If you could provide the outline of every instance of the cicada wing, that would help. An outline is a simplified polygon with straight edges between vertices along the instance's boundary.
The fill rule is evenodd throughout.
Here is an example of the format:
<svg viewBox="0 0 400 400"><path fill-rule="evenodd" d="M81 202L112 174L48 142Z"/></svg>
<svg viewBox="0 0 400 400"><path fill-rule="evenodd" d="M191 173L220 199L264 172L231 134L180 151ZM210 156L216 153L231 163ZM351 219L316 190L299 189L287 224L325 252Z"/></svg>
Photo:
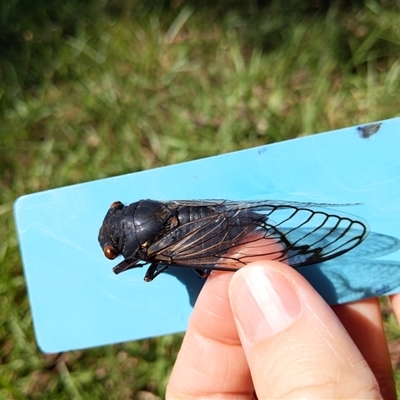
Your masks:
<svg viewBox="0 0 400 400"><path fill-rule="evenodd" d="M259 258L283 261L287 260L292 267L299 267L326 261L345 253L355 247L364 240L368 231L365 223L344 213L323 208L321 206L334 206L327 204L265 201L261 202L197 201L181 203L185 205L196 206L212 205L215 209L215 214L186 223L173 229L157 241L150 245L148 249L149 258L172 265L211 269L216 265L228 268L238 267L256 259L247 257L249 253L256 253ZM242 255L235 250L246 247ZM266 241L261 239L271 239Z"/></svg>
<svg viewBox="0 0 400 400"><path fill-rule="evenodd" d="M285 237L288 244L286 247L287 257L290 265L294 267L298 267L323 262L344 254L360 244L364 240L368 233L368 229L365 223L361 220L338 211L328 210L321 208L305 207L299 208L286 205L283 207L277 207L273 212L269 213L269 217L275 221L275 227Z"/></svg>
<svg viewBox="0 0 400 400"><path fill-rule="evenodd" d="M240 256L230 257L226 253L235 253L235 249L240 246L253 247L257 246L257 242L265 237L265 217L260 214L241 211L230 212L226 211L189 222L172 230L150 246L147 253L149 257L158 261L178 266L188 266L201 269L213 269L218 263L218 269L236 269L246 263L240 260ZM272 246L269 251L264 248L264 253L270 253L270 258L274 258Z"/></svg>
<svg viewBox="0 0 400 400"><path fill-rule="evenodd" d="M239 201L235 201L220 199L207 199L203 200L176 200L165 202L168 206L175 207L185 206L194 207L205 207L203 206L215 207L217 212L222 212L232 210L240 210L263 211L267 214L274 211L275 209L296 208L322 208L326 209L334 207L338 207L359 205L359 203L345 203L347 204L329 203L301 202L281 200L261 200Z"/></svg>

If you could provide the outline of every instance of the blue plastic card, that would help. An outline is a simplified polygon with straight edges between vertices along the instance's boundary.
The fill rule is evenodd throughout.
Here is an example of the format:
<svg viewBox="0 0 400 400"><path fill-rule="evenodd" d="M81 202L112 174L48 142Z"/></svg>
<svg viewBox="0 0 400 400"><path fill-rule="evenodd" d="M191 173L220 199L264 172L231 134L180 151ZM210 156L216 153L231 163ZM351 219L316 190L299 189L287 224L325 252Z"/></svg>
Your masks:
<svg viewBox="0 0 400 400"><path fill-rule="evenodd" d="M182 199L279 200L326 203L363 203L341 210L361 217L368 222L370 229L369 237L358 247L345 255L324 263L299 269L329 303L334 304L400 291L400 117L372 124L348 128L172 166L56 189L24 196L17 200L14 208L20 245L38 346L45 352L58 352L126 341L184 331L194 303L203 283L190 269L181 268L162 274L149 284L143 281L145 268L134 269L116 276L111 269L119 260L111 261L105 258L97 240L98 232L106 212L113 201L119 200L127 204L143 199L170 200Z"/></svg>

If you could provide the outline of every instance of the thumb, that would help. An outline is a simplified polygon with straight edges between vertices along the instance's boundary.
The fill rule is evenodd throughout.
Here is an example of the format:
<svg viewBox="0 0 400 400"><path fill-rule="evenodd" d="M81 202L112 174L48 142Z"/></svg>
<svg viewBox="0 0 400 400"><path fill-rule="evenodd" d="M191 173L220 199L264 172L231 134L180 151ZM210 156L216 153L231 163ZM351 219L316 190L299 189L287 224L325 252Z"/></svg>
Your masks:
<svg viewBox="0 0 400 400"><path fill-rule="evenodd" d="M381 398L378 386L374 376L361 354L332 310L304 278L293 269L282 263L265 261L250 264L235 273L230 283L229 296L238 331L251 373L256 394L259 399L276 398L328 398L332 399L355 398Z"/></svg>

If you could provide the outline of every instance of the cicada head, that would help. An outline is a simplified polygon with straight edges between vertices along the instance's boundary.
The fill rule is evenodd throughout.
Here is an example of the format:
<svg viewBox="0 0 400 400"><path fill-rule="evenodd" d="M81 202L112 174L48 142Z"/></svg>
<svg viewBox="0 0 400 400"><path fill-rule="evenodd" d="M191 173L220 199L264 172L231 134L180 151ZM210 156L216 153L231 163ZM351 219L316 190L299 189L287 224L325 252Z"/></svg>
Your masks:
<svg viewBox="0 0 400 400"><path fill-rule="evenodd" d="M139 242L138 242L134 225L134 213L138 203L133 203L129 206L125 206L119 201L113 202L105 217L102 225L100 229L98 239L105 256L109 259L114 259L120 255L122 255L126 258L133 258L140 247Z"/></svg>

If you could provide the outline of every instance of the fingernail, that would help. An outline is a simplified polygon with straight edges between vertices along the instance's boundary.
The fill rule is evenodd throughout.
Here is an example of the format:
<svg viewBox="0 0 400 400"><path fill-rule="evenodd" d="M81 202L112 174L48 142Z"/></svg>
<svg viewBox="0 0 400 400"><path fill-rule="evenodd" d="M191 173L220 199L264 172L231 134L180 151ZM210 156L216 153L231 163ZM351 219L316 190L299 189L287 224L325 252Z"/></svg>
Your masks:
<svg viewBox="0 0 400 400"><path fill-rule="evenodd" d="M245 267L232 278L229 291L231 306L236 317L240 335L254 343L277 334L286 329L298 319L301 310L300 301L296 289L291 281L288 280L285 275L272 268L257 266Z"/></svg>

